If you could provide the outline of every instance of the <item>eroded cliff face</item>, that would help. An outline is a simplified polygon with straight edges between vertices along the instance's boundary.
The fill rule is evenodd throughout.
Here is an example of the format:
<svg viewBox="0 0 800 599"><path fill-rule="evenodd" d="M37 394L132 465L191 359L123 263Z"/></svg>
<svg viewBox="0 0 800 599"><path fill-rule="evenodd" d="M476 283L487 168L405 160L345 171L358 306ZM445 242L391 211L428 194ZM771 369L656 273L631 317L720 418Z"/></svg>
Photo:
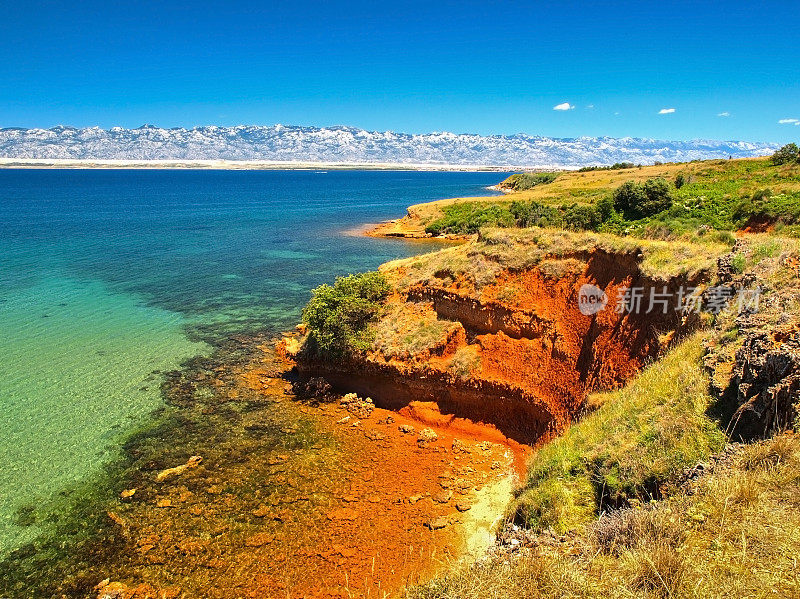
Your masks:
<svg viewBox="0 0 800 599"><path fill-rule="evenodd" d="M698 282L681 275L662 280L645 276L640 269L641 254L608 252L599 248L550 259L522 269L500 268L488 279L468 275L455 269L440 269L433 278L420 282L409 276L407 264L395 265L384 273L396 285L385 316L376 326L376 342L371 350L339 362L300 359L299 368L302 377L322 376L341 391L371 396L377 405L458 427L468 428L474 422L491 427L499 437L530 445L557 434L583 411L588 392L620 386L659 354L675 336L690 331L697 323L670 304L647 310L650 293L678 296L680 288L694 287ZM581 288L590 284L605 293L607 306L593 315L581 312ZM627 288L641 289L643 300L638 310L617 309Z"/></svg>

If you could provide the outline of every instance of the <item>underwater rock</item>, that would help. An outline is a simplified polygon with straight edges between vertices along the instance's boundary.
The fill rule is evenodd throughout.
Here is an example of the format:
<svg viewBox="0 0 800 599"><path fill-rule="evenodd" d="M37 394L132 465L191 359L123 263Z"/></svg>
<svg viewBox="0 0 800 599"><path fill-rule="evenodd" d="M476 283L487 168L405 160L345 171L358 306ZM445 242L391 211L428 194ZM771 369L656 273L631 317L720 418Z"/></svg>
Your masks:
<svg viewBox="0 0 800 599"><path fill-rule="evenodd" d="M158 473L155 479L160 482L165 480L168 478L181 474L188 469L197 467L203 460L202 456L196 455L190 457L185 464L163 470Z"/></svg>

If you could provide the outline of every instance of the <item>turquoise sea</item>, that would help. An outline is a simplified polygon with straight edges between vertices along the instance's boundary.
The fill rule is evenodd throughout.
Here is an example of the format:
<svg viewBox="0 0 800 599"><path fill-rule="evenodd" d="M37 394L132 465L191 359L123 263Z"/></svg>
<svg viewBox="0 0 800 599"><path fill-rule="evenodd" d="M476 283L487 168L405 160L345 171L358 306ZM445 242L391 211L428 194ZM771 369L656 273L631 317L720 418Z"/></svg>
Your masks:
<svg viewBox="0 0 800 599"><path fill-rule="evenodd" d="M162 372L180 367L189 357L208 353L232 334L278 333L295 325L311 288L346 273L373 269L386 260L432 250L435 243L370 239L351 232L362 225L401 216L408 205L447 197L489 195L485 188L507 176L501 173L338 171L22 170L0 170L0 427L0 556L39 535L42 526L24 522L27 508L52 501L62 490L87 480L118 453L121 441L161 404Z"/></svg>

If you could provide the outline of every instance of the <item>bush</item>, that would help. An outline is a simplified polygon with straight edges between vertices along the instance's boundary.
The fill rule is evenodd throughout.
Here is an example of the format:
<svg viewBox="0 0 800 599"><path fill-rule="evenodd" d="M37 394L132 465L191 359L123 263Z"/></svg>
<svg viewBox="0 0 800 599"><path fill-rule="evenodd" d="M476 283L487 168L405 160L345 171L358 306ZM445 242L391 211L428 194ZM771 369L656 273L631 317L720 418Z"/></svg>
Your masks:
<svg viewBox="0 0 800 599"><path fill-rule="evenodd" d="M552 183L558 177L558 173L548 173L523 173L511 175L501 185L502 187L509 188L515 191L524 191L540 185Z"/></svg>
<svg viewBox="0 0 800 599"><path fill-rule="evenodd" d="M313 290L311 299L304 309L302 315L303 322L307 325L309 333L306 348L314 354L331 357L340 357L354 351L367 349L370 342L369 324L378 318L384 301L390 290L389 285L382 274L377 271L337 278L333 286L324 284Z"/></svg>
<svg viewBox="0 0 800 599"><path fill-rule="evenodd" d="M600 213L595 206L581 205L575 204L566 209L564 216L565 227L574 230L596 230L603 221Z"/></svg>
<svg viewBox="0 0 800 599"><path fill-rule="evenodd" d="M638 219L652 216L670 208L673 200L669 183L661 177L648 179L644 184L633 181L627 181L615 190L612 197L614 208L622 213L629 219Z"/></svg>
<svg viewBox="0 0 800 599"><path fill-rule="evenodd" d="M514 219L507 206L496 204L490 204L479 202L465 202L446 206L442 210L445 215L426 226L426 232L435 235L439 235L447 233L454 234L471 234L476 233L484 226L495 226L508 227L514 225Z"/></svg>
<svg viewBox="0 0 800 599"><path fill-rule="evenodd" d="M783 146L772 155L771 160L774 165L779 165L794 162L800 162L800 148L794 143L790 143Z"/></svg>
<svg viewBox="0 0 800 599"><path fill-rule="evenodd" d="M560 212L557 208L540 204L536 202L525 202L513 201L510 206L509 209L514 218L515 222L518 227L555 227L562 225L562 216Z"/></svg>
<svg viewBox="0 0 800 599"><path fill-rule="evenodd" d="M595 205L602 222L605 222L611 219L615 216L614 203L612 199L608 197L604 197L597 201Z"/></svg>
<svg viewBox="0 0 800 599"><path fill-rule="evenodd" d="M644 185L644 191L647 199L641 209L644 216L650 216L661 212L670 208L672 204L673 200L669 183L661 177L648 179Z"/></svg>
<svg viewBox="0 0 800 599"><path fill-rule="evenodd" d="M783 194L773 195L770 189L764 189L754 192L752 197L741 200L733 206L731 213L732 220L736 226L743 227L752 219L773 223L782 223L787 226L800 223L800 198L798 194Z"/></svg>

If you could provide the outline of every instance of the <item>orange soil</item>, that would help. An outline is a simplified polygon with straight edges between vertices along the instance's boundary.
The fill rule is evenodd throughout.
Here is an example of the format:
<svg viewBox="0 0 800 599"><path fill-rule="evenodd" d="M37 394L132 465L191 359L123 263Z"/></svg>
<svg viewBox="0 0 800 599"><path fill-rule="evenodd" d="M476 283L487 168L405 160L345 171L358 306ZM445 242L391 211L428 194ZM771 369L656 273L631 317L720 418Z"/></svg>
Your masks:
<svg viewBox="0 0 800 599"><path fill-rule="evenodd" d="M145 499L125 513L111 516L126 532L132 562L111 585L101 589L98 596L134 598L173 596L205 598L252 597L396 597L405 585L430 578L461 557L470 511L463 512L478 490L511 473L515 455L506 445L486 442L483 428L467 422L436 421L435 411L428 411L423 425L413 410L401 414L376 408L368 418L358 420L338 404L302 405L285 398L286 383L256 364L244 369L237 378L242 388L299 412L333 437L333 442L317 446L320 460L301 452L272 453L268 458L241 457L242 465L221 471L207 460L152 489L141 489L132 497ZM254 480L276 485L279 491L256 505L250 484ZM418 432L427 425L439 434L436 442L418 443ZM432 530L425 524L442 516L441 529ZM401 432L399 425L414 426L414 434ZM518 468L524 448L516 446ZM503 441L490 431L491 441Z"/></svg>
<svg viewBox="0 0 800 599"><path fill-rule="evenodd" d="M442 319L457 323L459 328L447 327L441 339L412 356L374 351L347 364L300 363L302 374L323 376L342 391L354 391L374 397L378 404L420 417L419 401L426 402L447 416L438 416L430 422L479 422L493 429L494 438L516 441L532 447L559 433L582 413L588 393L617 387L636 374L650 360L655 359L675 335L691 330L695 323L682 317L673 307L648 313L646 300L638 313L619 312L616 304L626 287L642 287L646 299L651 289L660 294L666 286L672 297L683 280L653 281L641 274L635 255L609 255L600 250L552 265L565 271L551 276L536 267L500 273L493 282L479 289L461 273L453 273L450 284L430 282L410 286L391 296L389 302L401 308L389 310L387 329L393 328L400 344L420 324ZM608 295L608 307L594 315L583 315L579 308L579 290L585 283L597 286ZM465 377L462 365L469 362L469 355L475 360ZM389 275L402 281L402 267Z"/></svg>

